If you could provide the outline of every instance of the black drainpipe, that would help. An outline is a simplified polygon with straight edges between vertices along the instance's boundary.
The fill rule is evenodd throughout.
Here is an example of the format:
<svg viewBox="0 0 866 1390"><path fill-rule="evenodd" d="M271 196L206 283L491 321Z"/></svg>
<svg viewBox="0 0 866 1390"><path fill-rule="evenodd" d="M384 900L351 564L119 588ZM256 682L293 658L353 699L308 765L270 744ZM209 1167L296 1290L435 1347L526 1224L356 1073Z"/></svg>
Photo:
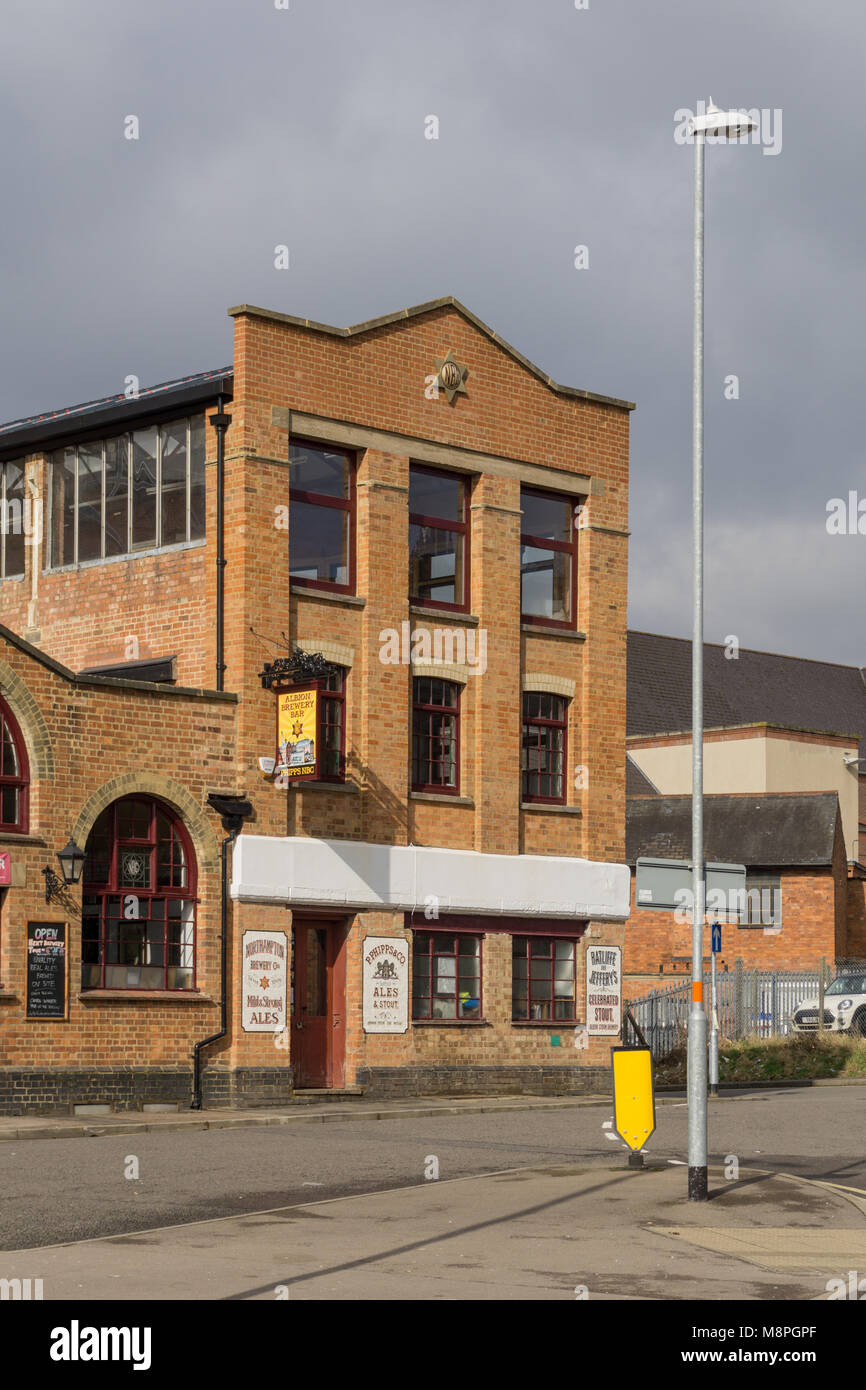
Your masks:
<svg viewBox="0 0 866 1390"><path fill-rule="evenodd" d="M253 809L248 801L211 794L208 799L212 806L222 814L222 824L227 834L221 845L221 995L220 1030L195 1044L194 1056L193 1096L190 1109L200 1110L202 1106L201 1073L201 1051L210 1044L225 1037L227 1032L228 893L227 862L228 851L239 834L244 819Z"/></svg>
<svg viewBox="0 0 866 1390"><path fill-rule="evenodd" d="M232 420L231 416L223 411L223 394L219 393L217 413L210 416L210 422L217 432L217 535L216 652L216 691L224 691L224 571L226 564L224 553L224 494L225 470L224 449L225 433Z"/></svg>

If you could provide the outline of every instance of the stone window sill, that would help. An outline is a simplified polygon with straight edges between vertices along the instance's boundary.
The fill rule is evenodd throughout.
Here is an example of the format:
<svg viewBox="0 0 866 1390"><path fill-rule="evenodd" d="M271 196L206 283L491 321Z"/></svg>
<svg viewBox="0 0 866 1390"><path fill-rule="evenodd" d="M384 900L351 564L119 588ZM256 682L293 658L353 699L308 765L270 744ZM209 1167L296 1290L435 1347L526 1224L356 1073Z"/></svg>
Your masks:
<svg viewBox="0 0 866 1390"><path fill-rule="evenodd" d="M511 1027L526 1027L532 1029L542 1030L555 1035L562 1034L584 1025L580 1021L572 1020L523 1020L511 1019Z"/></svg>
<svg viewBox="0 0 866 1390"><path fill-rule="evenodd" d="M41 837L37 835L26 833L18 833L11 831L0 831L0 844L4 844L13 845L18 844L35 846L47 848L47 841Z"/></svg>
<svg viewBox="0 0 866 1390"><path fill-rule="evenodd" d="M18 1002L18 996L12 991L0 987L0 1003L13 1003Z"/></svg>
<svg viewBox="0 0 866 1390"><path fill-rule="evenodd" d="M311 790L342 793L359 794L361 789L355 782L302 781L298 779L294 786L296 792L305 792Z"/></svg>
<svg viewBox="0 0 866 1390"><path fill-rule="evenodd" d="M290 581L290 594L318 601L342 604L362 609L366 604L366 598L358 595L308 587L302 584Z"/></svg>
<svg viewBox="0 0 866 1390"><path fill-rule="evenodd" d="M586 632L549 627L539 624L521 623L521 632L539 637L561 639L575 642L584 642L588 639Z"/></svg>
<svg viewBox="0 0 866 1390"><path fill-rule="evenodd" d="M445 622L455 622L476 627L480 626L480 618L476 615L457 610L443 609L432 606L428 607L415 603L410 603L409 608L410 614L441 620Z"/></svg>
<svg viewBox="0 0 866 1390"><path fill-rule="evenodd" d="M409 792L409 799L417 801L460 806L474 808L474 799L470 797L450 795L446 793Z"/></svg>
<svg viewBox="0 0 866 1390"><path fill-rule="evenodd" d="M579 807L564 805L550 804L538 802L531 802L527 803L521 802L520 810L524 812L541 812L582 817L583 812Z"/></svg>
<svg viewBox="0 0 866 1390"><path fill-rule="evenodd" d="M91 989L78 993L78 1000L87 1004L118 1001L150 1003L154 1002L186 1004L210 1004L215 1002L212 998L195 991L168 991L129 989Z"/></svg>
<svg viewBox="0 0 866 1390"><path fill-rule="evenodd" d="M412 1019L412 1028L426 1027L439 1028L474 1028L493 1027L492 1023L484 1019L471 1020L439 1019Z"/></svg>

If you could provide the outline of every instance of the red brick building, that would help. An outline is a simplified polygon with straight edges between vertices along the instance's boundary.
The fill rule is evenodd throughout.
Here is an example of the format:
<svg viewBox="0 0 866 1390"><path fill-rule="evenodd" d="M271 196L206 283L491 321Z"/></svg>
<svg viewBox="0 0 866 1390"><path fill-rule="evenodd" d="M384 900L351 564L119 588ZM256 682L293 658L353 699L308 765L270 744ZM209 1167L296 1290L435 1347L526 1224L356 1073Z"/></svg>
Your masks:
<svg viewBox="0 0 866 1390"><path fill-rule="evenodd" d="M866 682L860 668L742 649L730 638L727 645L704 644L704 720L705 857L710 861L745 864L751 894L773 895L770 917L759 921L752 912L723 930L723 969L740 958L748 968L814 970L820 964L866 956L866 917L861 846L866 846L866 781L860 753L866 753ZM634 630L628 635L627 856L632 868L639 857L679 859L691 858L691 643ZM659 977L690 969L691 929L668 912L633 911L627 930L625 968L630 994L640 993ZM709 957L709 929L704 953Z"/></svg>
<svg viewBox="0 0 866 1390"><path fill-rule="evenodd" d="M0 842L12 865L0 912L0 1110L189 1100L197 1051L204 1102L285 1099L295 1088L369 1091L578 1090L598 1085L617 1031L587 1033L587 949L621 947L629 893L624 853L628 403L557 385L454 300L441 300L344 331L247 306L236 307L233 367L0 428L5 533L0 551L0 714L3 718ZM281 735L283 770L274 778L277 703L288 689L315 702L311 726L290 718ZM69 839L84 853L81 880L45 896L46 874ZM43 924L65 924L66 956L37 933ZM220 846L244 821L226 854L228 893L221 894Z"/></svg>

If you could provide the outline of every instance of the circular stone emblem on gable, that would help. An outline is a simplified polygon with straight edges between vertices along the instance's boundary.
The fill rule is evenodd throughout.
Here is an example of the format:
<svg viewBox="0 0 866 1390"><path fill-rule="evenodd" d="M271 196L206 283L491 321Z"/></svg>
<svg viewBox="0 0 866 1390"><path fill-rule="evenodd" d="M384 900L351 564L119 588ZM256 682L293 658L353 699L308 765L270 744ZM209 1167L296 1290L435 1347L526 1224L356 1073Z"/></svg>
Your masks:
<svg viewBox="0 0 866 1390"><path fill-rule="evenodd" d="M437 371L436 380L439 387L445 391L449 404L453 404L456 394L468 394L465 382L468 375L468 368L464 365L457 363L453 356L453 352L450 348L444 360L434 359Z"/></svg>

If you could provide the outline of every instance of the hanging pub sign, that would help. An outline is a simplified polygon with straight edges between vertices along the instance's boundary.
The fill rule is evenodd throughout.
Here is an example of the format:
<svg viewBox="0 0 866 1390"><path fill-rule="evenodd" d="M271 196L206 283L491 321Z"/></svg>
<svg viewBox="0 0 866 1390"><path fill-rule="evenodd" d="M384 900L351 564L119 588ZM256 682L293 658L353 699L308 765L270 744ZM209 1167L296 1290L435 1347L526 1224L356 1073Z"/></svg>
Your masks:
<svg viewBox="0 0 866 1390"><path fill-rule="evenodd" d="M68 960L66 923L28 922L26 929L27 961L26 986L26 1016L28 1020L65 1020L68 1016Z"/></svg>
<svg viewBox="0 0 866 1390"><path fill-rule="evenodd" d="M277 756L274 776L278 785L286 786L293 781L306 778L315 780L318 772L318 713L319 693L318 686L292 687L277 689Z"/></svg>
<svg viewBox="0 0 866 1390"><path fill-rule="evenodd" d="M620 1033L622 1024L621 1018L622 1008L621 992L622 972L622 951L620 947L600 945L588 945L586 951L586 1017L587 1031L590 1036L615 1036Z"/></svg>
<svg viewBox="0 0 866 1390"><path fill-rule="evenodd" d="M245 1032L284 1032L287 1025L287 1004L288 958L287 935L283 932L249 930L242 933L242 1027Z"/></svg>

